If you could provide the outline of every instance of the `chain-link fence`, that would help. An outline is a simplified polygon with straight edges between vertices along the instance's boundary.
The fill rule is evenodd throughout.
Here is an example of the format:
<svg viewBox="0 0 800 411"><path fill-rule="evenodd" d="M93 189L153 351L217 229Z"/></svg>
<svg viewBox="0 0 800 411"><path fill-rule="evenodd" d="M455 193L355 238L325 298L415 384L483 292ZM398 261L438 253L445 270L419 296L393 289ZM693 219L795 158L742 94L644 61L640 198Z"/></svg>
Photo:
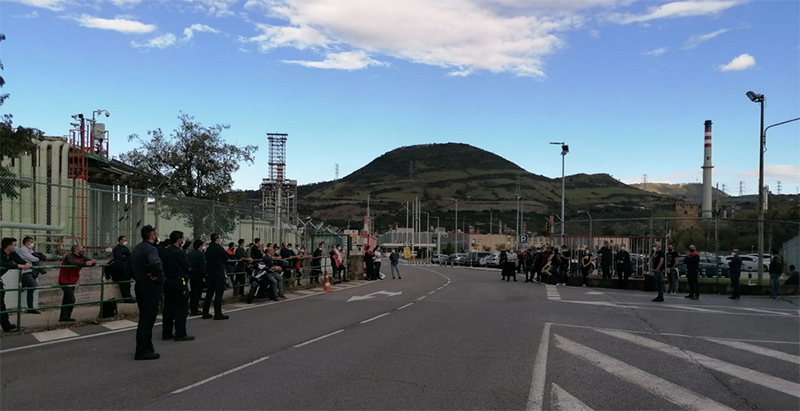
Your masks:
<svg viewBox="0 0 800 411"><path fill-rule="evenodd" d="M172 230L183 231L187 239L203 239L207 241L212 233L218 233L227 241L245 240L251 243L255 237L267 242L297 242L299 236L295 228L284 222L280 230L276 228L274 213L256 208L240 208L214 201L172 196L132 189L123 185L101 185L70 179L56 181L24 178L0 178L0 237L15 237L20 241L27 236L35 237L38 251L54 258L65 254L73 244L82 244L89 255L96 258L104 257L106 252L116 244L119 236L127 236L132 243L138 243L140 228L149 223L159 230L161 237L167 237Z"/></svg>

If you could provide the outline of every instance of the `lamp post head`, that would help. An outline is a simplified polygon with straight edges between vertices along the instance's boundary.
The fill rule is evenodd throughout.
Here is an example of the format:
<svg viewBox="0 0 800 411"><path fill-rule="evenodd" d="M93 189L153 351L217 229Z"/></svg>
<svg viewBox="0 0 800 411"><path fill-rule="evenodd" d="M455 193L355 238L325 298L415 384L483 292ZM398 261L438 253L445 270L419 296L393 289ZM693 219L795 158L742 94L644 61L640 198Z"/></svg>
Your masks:
<svg viewBox="0 0 800 411"><path fill-rule="evenodd" d="M561 155L564 156L569 153L569 146L567 145L562 145L562 151Z"/></svg>
<svg viewBox="0 0 800 411"><path fill-rule="evenodd" d="M764 94L757 94L752 91L747 91L746 96L753 102L763 102L764 98Z"/></svg>

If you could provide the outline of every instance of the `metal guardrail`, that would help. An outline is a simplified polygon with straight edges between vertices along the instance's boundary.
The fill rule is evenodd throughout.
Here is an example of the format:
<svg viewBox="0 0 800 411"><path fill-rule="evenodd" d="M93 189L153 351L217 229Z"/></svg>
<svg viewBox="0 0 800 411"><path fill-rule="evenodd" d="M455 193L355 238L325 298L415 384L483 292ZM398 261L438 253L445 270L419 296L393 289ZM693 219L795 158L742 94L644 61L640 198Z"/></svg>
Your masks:
<svg viewBox="0 0 800 411"><path fill-rule="evenodd" d="M2 292L2 298L5 298L5 292L17 292L17 308L0 311L0 314L16 314L16 323L17 329L21 328L22 313L31 309L44 310L53 310L68 307L99 305L98 319L103 317L103 306L106 301L112 301L105 299L105 287L110 285L131 284L136 280L112 281L105 281L105 268L112 266L108 264L99 264L83 268L100 268L104 269L100 277L101 281L92 283L77 283L73 285L63 285L26 287L22 287L22 275L19 276L18 288L4 288ZM65 304L42 306L34 308L23 308L23 292L42 290L87 287L100 286L100 299L95 301L77 302L70 304ZM284 278L285 289L292 290L298 287L293 284L302 280L308 280L307 285L311 284L311 278L318 279L328 273L327 266L321 264L317 270L316 266L301 267L301 276L292 275ZM251 284L246 280L246 276L250 274L247 270L243 272L226 272L225 276L245 276L245 282L241 284L231 284L235 292L237 286L242 286L245 292ZM32 266L31 269L49 269L75 268L79 266L69 265L53 265L51 266ZM323 261L330 258L329 256L318 257L306 256L292 260L310 261L317 258ZM349 279L350 270L348 264L345 264L345 270L341 274L341 279ZM228 260L227 263L237 264L248 261L241 260ZM297 269L293 266L290 271L293 275ZM125 301L126 299L119 300L113 299L115 301ZM306 276L306 268L309 268Z"/></svg>

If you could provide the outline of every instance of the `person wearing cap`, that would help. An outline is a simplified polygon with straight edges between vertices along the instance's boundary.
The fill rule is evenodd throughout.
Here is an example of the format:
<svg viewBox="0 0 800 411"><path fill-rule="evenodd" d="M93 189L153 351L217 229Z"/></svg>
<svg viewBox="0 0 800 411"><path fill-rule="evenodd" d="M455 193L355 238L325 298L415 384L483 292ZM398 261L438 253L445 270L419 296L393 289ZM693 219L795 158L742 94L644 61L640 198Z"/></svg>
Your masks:
<svg viewBox="0 0 800 411"><path fill-rule="evenodd" d="M737 249L733 249L733 257L729 263L729 272L730 280L733 291L732 295L728 298L736 300L740 299L740 279L743 262L742 258L740 256L740 251Z"/></svg>

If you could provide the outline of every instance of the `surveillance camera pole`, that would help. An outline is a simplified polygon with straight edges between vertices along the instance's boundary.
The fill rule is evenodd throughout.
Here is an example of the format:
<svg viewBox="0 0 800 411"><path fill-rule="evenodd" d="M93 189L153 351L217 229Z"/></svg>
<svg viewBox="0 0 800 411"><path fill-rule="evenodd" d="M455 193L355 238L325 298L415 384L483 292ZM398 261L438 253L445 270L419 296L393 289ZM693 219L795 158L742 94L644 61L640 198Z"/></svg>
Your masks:
<svg viewBox="0 0 800 411"><path fill-rule="evenodd" d="M762 95L753 101L760 103L760 136L759 159L759 174L758 213L758 270L757 272L759 285L763 282L764 273L763 266L764 262L763 258L764 250L764 219L765 215L764 204L764 161L765 143L764 120L764 107L765 97Z"/></svg>
<svg viewBox="0 0 800 411"><path fill-rule="evenodd" d="M556 145L562 145L562 178L561 213L561 245L563 246L565 243L565 178L565 159L568 149L565 142L552 142L549 144Z"/></svg>

